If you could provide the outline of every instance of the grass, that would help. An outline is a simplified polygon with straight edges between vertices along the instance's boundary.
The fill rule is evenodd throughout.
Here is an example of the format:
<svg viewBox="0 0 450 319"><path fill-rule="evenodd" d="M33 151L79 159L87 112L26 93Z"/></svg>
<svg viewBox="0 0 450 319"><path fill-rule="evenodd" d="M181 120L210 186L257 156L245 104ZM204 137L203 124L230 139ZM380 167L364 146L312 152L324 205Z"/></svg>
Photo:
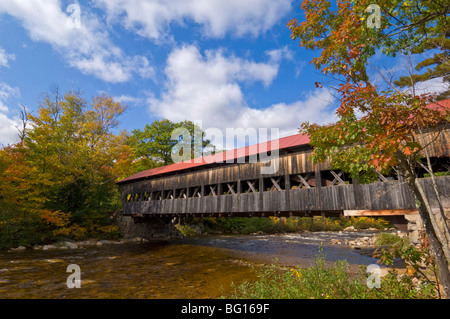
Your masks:
<svg viewBox="0 0 450 319"><path fill-rule="evenodd" d="M358 273L351 273L346 260L327 263L324 255L320 252L315 258L315 264L307 268L298 267L287 269L274 264L267 266L252 266L257 278L255 281L247 281L239 285L232 285L232 293L221 298L242 299L431 299L436 298L435 290L433 286L426 283L417 284L408 276L398 274L395 270L391 270L387 275L381 278L379 288L368 285L369 276L362 265Z"/></svg>

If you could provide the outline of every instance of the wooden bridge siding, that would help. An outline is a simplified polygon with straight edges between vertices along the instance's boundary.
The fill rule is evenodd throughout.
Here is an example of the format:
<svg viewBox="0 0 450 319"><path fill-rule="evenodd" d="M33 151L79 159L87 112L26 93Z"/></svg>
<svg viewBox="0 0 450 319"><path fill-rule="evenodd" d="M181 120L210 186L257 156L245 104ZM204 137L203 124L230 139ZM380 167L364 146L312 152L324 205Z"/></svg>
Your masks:
<svg viewBox="0 0 450 319"><path fill-rule="evenodd" d="M439 177L435 180L439 191L442 204L444 208L450 209L450 176L445 177ZM438 202L430 178L426 178L421 180L421 184L426 194L432 208L438 208Z"/></svg>
<svg viewBox="0 0 450 319"><path fill-rule="evenodd" d="M366 210L409 209L414 209L414 201L405 184L398 181L393 181L359 185L355 184L329 187L296 189L277 191L270 191L254 193L244 193L232 195L224 195L205 197L129 202L124 205L124 214L160 214L235 213L269 212L326 211L353 210L357 209ZM450 207L450 176L437 178L438 188L446 207ZM437 207L437 203L432 186L430 178L425 178L420 181L429 197L431 207Z"/></svg>
<svg viewBox="0 0 450 319"><path fill-rule="evenodd" d="M143 192L151 190L160 190L177 189L196 186L207 185L213 185L221 183L228 183L235 182L239 180L243 181L259 179L261 175L261 168L264 164L259 162L257 163L228 164L218 167L210 168L200 171L184 173L177 175L139 181L120 185L121 190L129 187L135 192ZM264 177L284 176L288 174L298 174L314 172L316 166L321 170L325 170L329 169L328 163L322 163L318 165L314 165L308 158L311 154L311 150L302 153L283 155L279 157L279 169L275 174L265 175Z"/></svg>
<svg viewBox="0 0 450 319"><path fill-rule="evenodd" d="M391 181L389 182L380 182L369 184L358 185L354 188L359 188L356 194L354 194L356 200L355 209L368 209L372 210L395 209L412 209L414 205L414 201L405 183L397 181Z"/></svg>
<svg viewBox="0 0 450 319"><path fill-rule="evenodd" d="M425 145L427 145L426 149L430 156L435 156L450 157L450 132L449 123L444 124L446 125L441 126L441 130L431 130L424 132L423 137L424 137ZM417 135L416 137L418 141L422 144L422 140L420 136ZM421 151L421 155L425 157L425 151Z"/></svg>

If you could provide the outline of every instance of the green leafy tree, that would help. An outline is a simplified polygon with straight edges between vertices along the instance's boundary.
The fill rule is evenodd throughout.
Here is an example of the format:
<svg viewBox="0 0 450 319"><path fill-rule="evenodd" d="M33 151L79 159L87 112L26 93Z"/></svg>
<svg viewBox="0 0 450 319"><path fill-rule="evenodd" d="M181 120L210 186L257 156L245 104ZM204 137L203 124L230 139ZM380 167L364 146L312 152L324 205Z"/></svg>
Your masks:
<svg viewBox="0 0 450 319"><path fill-rule="evenodd" d="M146 124L143 130L133 130L130 143L134 149L135 154L137 171L148 169L158 166L173 164L172 156L172 152L180 141L172 137L172 132L179 128L184 128L189 131L191 147L191 158L202 155L196 153L194 140L201 141L202 152L208 151L205 149L211 142L205 138L203 131L192 122L187 120L181 122L175 123L167 119L162 120L156 120L150 125Z"/></svg>
<svg viewBox="0 0 450 319"><path fill-rule="evenodd" d="M449 26L445 35L439 38L434 39L429 42L426 48L428 50L433 50L437 51L430 57L416 64L414 71L412 70L409 75L401 76L397 81L393 81L396 85L402 88L408 87L414 89L417 84L426 81L438 78L442 78L444 83L448 87L437 95L437 100L444 100L450 98L450 90L449 86L450 82L450 26ZM425 73L413 73L416 71L421 71L426 68Z"/></svg>

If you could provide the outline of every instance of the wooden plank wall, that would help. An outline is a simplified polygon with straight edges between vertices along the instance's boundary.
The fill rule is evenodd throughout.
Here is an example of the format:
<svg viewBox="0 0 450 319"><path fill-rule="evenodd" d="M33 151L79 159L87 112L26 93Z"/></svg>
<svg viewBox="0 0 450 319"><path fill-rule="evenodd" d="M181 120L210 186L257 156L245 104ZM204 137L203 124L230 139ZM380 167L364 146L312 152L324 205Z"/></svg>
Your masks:
<svg viewBox="0 0 450 319"><path fill-rule="evenodd" d="M127 202L124 208L124 214L136 215L145 214L171 214L180 215L187 214L232 213L283 212L332 211L351 210L379 210L414 209L414 201L405 184L397 181L359 185L355 184L316 188L307 188L229 195L145 201ZM439 190L444 201L444 206L450 207L450 176L437 178ZM437 207L437 203L432 186L430 178L424 178L420 180L429 198L432 207Z"/></svg>
<svg viewBox="0 0 450 319"><path fill-rule="evenodd" d="M119 189L122 194L129 193L162 190L169 190L206 185L213 185L233 182L259 179L262 166L267 164L259 163L225 164L219 167L209 168L200 171L183 173L175 175L122 184L119 185ZM280 156L278 163L278 171L274 174L263 176L270 177L284 176L287 174L298 174L302 173L313 172L316 168L308 158L311 156L312 151L310 150L305 152ZM320 170L325 170L329 168L328 163L324 163L317 166Z"/></svg>
<svg viewBox="0 0 450 319"><path fill-rule="evenodd" d="M450 157L450 132L449 123L445 123L447 124L441 126L438 130L430 130L426 131L421 135L414 136L421 145L427 145L426 148L430 157L431 156ZM425 157L425 150L420 153Z"/></svg>

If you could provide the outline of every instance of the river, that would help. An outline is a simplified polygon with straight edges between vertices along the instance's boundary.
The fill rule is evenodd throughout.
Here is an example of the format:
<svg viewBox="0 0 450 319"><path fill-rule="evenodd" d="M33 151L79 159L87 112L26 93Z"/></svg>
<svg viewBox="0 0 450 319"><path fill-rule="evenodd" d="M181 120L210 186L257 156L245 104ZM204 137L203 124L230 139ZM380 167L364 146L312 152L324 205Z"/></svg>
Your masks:
<svg viewBox="0 0 450 319"><path fill-rule="evenodd" d="M134 298L169 299L216 298L231 292L230 284L254 279L254 275L249 265L276 263L285 266L307 266L313 264L313 259L321 247L328 261L342 260L346 259L351 266L375 264L375 259L360 253L345 245L329 245L331 239L353 239L357 237L370 236L374 232L321 232L301 234L264 235L247 236L241 235L224 236L220 235L140 243L113 244L75 249L57 250L46 250L0 251L0 298L5 299L42 298L50 299L71 298L86 298L90 299L107 298L136 299ZM81 288L68 288L67 278L72 274L66 270L70 264L77 264L80 270Z"/></svg>

